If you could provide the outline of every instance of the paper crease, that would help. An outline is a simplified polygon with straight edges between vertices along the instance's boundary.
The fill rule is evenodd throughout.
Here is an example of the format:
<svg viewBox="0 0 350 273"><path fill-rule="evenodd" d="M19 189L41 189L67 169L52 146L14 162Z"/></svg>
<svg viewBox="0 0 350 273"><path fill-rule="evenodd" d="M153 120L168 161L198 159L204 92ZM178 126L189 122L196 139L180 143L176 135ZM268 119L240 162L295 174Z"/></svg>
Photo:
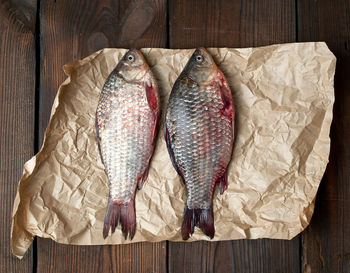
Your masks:
<svg viewBox="0 0 350 273"><path fill-rule="evenodd" d="M236 110L236 140L233 157L228 170L228 189L222 196L215 191L213 202L216 232L214 240L251 239L262 238L291 239L303 230L309 223L313 212L315 196L328 161L330 146L329 134L334 100L333 82L336 59L324 42L308 43L295 43L243 49L217 48L208 49L226 76L232 89ZM103 223L108 199L108 182L98 153L95 135L95 113L100 91L107 77L127 49L103 49L79 61L75 61L64 66L68 79L60 86L52 108L49 126L46 130L43 145L39 153L25 164L14 203L11 239L13 254L21 258L29 247L35 236L50 238L60 243L82 245L116 244L131 243L122 237L120 228L105 240L102 236ZM142 190L136 194L137 230L133 242L147 241L154 242L165 240L181 241L180 229L186 196L185 188L170 162L162 132L162 128L167 100L173 84L185 65L193 50L154 49L141 49L159 83L162 108L162 118L155 151L151 164L148 178ZM197 229L189 241L210 240Z"/></svg>

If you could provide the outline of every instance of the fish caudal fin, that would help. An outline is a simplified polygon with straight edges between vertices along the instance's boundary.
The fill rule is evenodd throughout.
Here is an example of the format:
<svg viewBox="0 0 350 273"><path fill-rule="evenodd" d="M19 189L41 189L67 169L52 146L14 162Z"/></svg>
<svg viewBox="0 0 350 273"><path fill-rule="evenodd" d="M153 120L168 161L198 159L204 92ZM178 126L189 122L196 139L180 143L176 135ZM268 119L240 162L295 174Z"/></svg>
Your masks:
<svg viewBox="0 0 350 273"><path fill-rule="evenodd" d="M126 240L129 234L130 241L135 236L136 226L135 201L133 199L128 202L124 203L117 202L110 199L108 205L107 211L104 222L103 234L104 240L108 236L110 228L113 234L120 221L122 229L123 234Z"/></svg>
<svg viewBox="0 0 350 273"><path fill-rule="evenodd" d="M186 206L183 219L181 233L182 231L182 236L183 240L187 240L194 232L194 227L197 226L203 231L203 233L212 239L214 237L215 231L214 222L213 211L212 207L205 209L191 209Z"/></svg>

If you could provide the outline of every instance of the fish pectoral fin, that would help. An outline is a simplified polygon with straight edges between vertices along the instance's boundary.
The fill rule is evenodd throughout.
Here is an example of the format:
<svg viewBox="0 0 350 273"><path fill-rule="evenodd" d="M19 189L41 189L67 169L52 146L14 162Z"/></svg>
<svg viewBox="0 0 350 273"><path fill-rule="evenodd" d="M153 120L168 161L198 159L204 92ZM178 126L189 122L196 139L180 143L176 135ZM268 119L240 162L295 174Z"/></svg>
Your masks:
<svg viewBox="0 0 350 273"><path fill-rule="evenodd" d="M152 140L153 145L155 145L157 131L159 119L159 112L160 106L158 92L158 88L157 83L152 75L147 75L144 84L146 95L147 101L150 108L152 112L153 119L153 123Z"/></svg>
<svg viewBox="0 0 350 273"><path fill-rule="evenodd" d="M220 91L222 101L224 106L220 111L222 115L228 117L232 124L232 133L233 139L235 136L235 108L233 99L231 91L228 84L227 80L221 71L218 71L217 80L217 84Z"/></svg>
<svg viewBox="0 0 350 273"><path fill-rule="evenodd" d="M214 219L212 206L206 209L202 209L198 208L192 209L188 208L186 204L186 207L184 213L182 225L181 230L183 240L187 240L194 232L194 227L197 226L201 229L203 233L212 239L213 238L215 234Z"/></svg>
<svg viewBox="0 0 350 273"><path fill-rule="evenodd" d="M159 109L159 101L157 91L157 85L154 79L149 75L145 81L144 84L146 91L146 95L148 103L151 109L154 110Z"/></svg>
<svg viewBox="0 0 350 273"><path fill-rule="evenodd" d="M121 203L120 201L116 202L111 199L109 199L106 216L105 216L103 232L103 236L104 240L109 234L109 230L113 234L120 221L122 230L122 232L126 240L129 234L129 237L131 241L135 235L136 227L135 201L132 198L129 202Z"/></svg>
<svg viewBox="0 0 350 273"><path fill-rule="evenodd" d="M224 105L223 109L221 109L221 114L228 117L233 123L234 121L234 115L235 113L234 104L230 88L229 87L228 83L225 77L221 71L218 71L217 80L217 84L220 90L221 98Z"/></svg>
<svg viewBox="0 0 350 273"><path fill-rule="evenodd" d="M179 174L182 179L182 180L185 185L185 180L183 175L176 163L176 162L173 150L172 149L171 140L168 129L167 130L166 121L164 124L164 135L166 142L167 149L173 166L178 174Z"/></svg>
<svg viewBox="0 0 350 273"><path fill-rule="evenodd" d="M141 190L144 184L147 179L149 171L149 167L148 165L142 176L139 180L137 185L137 189L140 190Z"/></svg>
<svg viewBox="0 0 350 273"><path fill-rule="evenodd" d="M216 185L219 188L220 194L223 194L228 187L227 176L227 171L225 171L225 173L217 180Z"/></svg>

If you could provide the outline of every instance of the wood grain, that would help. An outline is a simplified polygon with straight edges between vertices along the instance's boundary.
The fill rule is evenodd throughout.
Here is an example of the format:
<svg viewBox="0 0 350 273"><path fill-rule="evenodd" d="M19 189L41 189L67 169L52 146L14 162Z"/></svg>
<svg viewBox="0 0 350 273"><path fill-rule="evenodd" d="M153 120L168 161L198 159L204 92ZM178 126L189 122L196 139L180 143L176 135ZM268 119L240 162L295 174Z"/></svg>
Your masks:
<svg viewBox="0 0 350 273"><path fill-rule="evenodd" d="M137 243L129 245L111 246L80 246L64 245L53 242L47 239L40 239L39 247L43 247L43 249L38 249L39 254L38 259L38 272L93 272L166 272L166 243ZM42 252L47 250L47 254Z"/></svg>
<svg viewBox="0 0 350 273"><path fill-rule="evenodd" d="M41 61L40 68L40 109L39 142L42 143L43 135L48 122L52 103L58 88L65 78L62 67L67 62L85 57L98 50L107 47L134 47L138 48L145 47L166 47L166 0L109 1L105 0L101 1L78 1L58 0L56 1L41 1L40 6ZM143 243L115 246L91 246L87 247L60 245L50 240L38 239L38 263L37 272L164 272L166 268L166 242L152 244L148 243Z"/></svg>
<svg viewBox="0 0 350 273"><path fill-rule="evenodd" d="M191 48L200 46L213 47L244 47L261 46L276 43L294 42L296 37L295 10L295 2L291 0L274 0L270 1L258 0L251 1L209 0L204 1L186 0L175 0L169 2L169 43L171 48Z"/></svg>
<svg viewBox="0 0 350 273"><path fill-rule="evenodd" d="M331 129L331 149L330 160L319 190L316 202L315 212L310 225L303 234L302 246L303 272L307 273L312 272L324 273L329 272L350 272L350 208L349 204L350 196L350 91L349 73L350 69L350 1L310 1L298 1L298 37L300 41L326 41L329 47L337 57L337 63L335 79L335 92L334 117Z"/></svg>
<svg viewBox="0 0 350 273"><path fill-rule="evenodd" d="M296 38L295 2L291 0L285 1L276 0L270 1L228 1L224 0L216 1L204 1L200 2L192 0L178 0L170 2L169 19L169 44L171 48L192 48L200 46L211 47L249 47L266 45L276 43L293 42ZM169 259L168 264L169 272L280 272L300 272L300 236L290 241L270 240L246 240L218 242L169 243Z"/></svg>
<svg viewBox="0 0 350 273"><path fill-rule="evenodd" d="M36 1L23 1L19 5L9 1L1 1L0 6L0 120L1 127L0 138L0 211L1 215L0 228L0 272L32 272L33 262L33 258L32 247L27 253L21 262L11 254L10 241L11 220L13 201L16 193L17 183L21 176L24 162L30 158L34 153L35 87L35 27Z"/></svg>
<svg viewBox="0 0 350 273"><path fill-rule="evenodd" d="M160 47L166 47L166 0L108 1L82 1L57 0L59 1L41 1L40 14L41 53L40 100L40 145L49 119L51 106L59 86L66 77L63 72L62 66L71 61L83 58L102 48L113 47L125 48Z"/></svg>
<svg viewBox="0 0 350 273"><path fill-rule="evenodd" d="M270 272L292 272L290 273L300 272L299 253L295 248L300 240L296 238L291 241L261 239L257 240L224 241L218 242L205 242L205 241L190 243L171 243L171 248L169 254L169 272L179 272L182 268L183 272Z"/></svg>
<svg viewBox="0 0 350 273"><path fill-rule="evenodd" d="M334 272L345 273L350 272L349 214L350 183L350 83L347 79L350 69L350 0L329 1L325 0L274 0L232 1L226 0L210 1L180 0L96 1L41 0L39 22L36 22L37 0L10 1L3 0L0 4L0 118L1 125L0 148L1 169L0 176L0 208L2 220L0 224L0 272L231 272L312 272L323 273ZM9 237L12 208L17 182L20 178L24 162L34 154L34 147L41 145L44 131L48 122L51 106L59 85L65 78L62 67L67 62L84 57L99 49L106 47L154 47L191 48L199 46L236 47L246 47L296 41L325 41L337 57L337 69L335 81L336 97L331 135L332 140L330 160L317 197L315 213L310 225L302 235L302 245L299 244L300 236L290 241L272 240L247 240L216 242L168 243L168 262L166 255L166 243L141 243L119 246L74 246L62 245L46 239L38 239L37 249L30 248L21 262L11 255ZM39 107L39 143L34 143L35 107ZM36 64L36 35L40 35L40 61ZM40 75L38 106L35 97L35 78ZM167 33L167 4L169 8L169 33ZM36 65L40 68L40 74L36 76ZM32 256L37 250L37 262Z"/></svg>

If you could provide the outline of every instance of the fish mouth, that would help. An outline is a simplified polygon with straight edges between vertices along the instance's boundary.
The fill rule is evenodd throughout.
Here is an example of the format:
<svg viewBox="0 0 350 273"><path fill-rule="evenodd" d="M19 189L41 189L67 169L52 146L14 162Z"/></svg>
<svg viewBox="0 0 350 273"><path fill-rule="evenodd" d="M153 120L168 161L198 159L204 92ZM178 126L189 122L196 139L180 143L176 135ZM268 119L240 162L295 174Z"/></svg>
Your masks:
<svg viewBox="0 0 350 273"><path fill-rule="evenodd" d="M210 55L210 54L206 48L202 47L198 47L195 52Z"/></svg>
<svg viewBox="0 0 350 273"><path fill-rule="evenodd" d="M212 56L206 48L202 47L198 47L194 52L192 56L200 55L205 59L206 59L209 64L211 64L211 66L214 70L216 67L216 65L214 60Z"/></svg>
<svg viewBox="0 0 350 273"><path fill-rule="evenodd" d="M141 51L141 50L135 48L131 48L127 53L133 53L138 55L142 60L144 64L147 64L147 62L142 52Z"/></svg>
<svg viewBox="0 0 350 273"><path fill-rule="evenodd" d="M142 60L143 65L143 69L147 72L151 70L145 57L141 51L141 50L135 48L131 48L128 53L131 52L138 55Z"/></svg>

